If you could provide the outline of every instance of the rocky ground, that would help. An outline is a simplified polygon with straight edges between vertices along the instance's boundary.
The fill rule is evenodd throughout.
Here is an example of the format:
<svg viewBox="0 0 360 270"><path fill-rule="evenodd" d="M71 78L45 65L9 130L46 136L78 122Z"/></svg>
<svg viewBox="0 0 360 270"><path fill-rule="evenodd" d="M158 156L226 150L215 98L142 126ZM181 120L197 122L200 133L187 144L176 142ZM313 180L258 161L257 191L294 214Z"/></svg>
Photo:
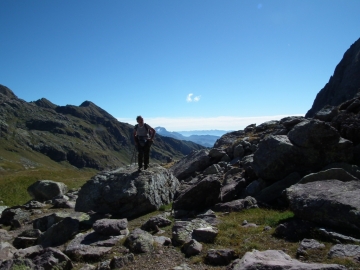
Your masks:
<svg viewBox="0 0 360 270"><path fill-rule="evenodd" d="M48 180L37 181L27 189L33 200L24 205L2 209L0 237L0 269L135 269L343 269L360 269L360 181L360 173L358 153L359 133L357 116L360 111L359 99L355 98L335 108L321 110L312 120L301 117L288 117L281 120L268 122L258 126L250 125L245 130L229 133L220 138L213 148L196 151L175 163L169 169L153 164L148 170L139 172L133 167L124 167L111 171L103 171L95 176L79 189L69 191L65 184Z"/></svg>

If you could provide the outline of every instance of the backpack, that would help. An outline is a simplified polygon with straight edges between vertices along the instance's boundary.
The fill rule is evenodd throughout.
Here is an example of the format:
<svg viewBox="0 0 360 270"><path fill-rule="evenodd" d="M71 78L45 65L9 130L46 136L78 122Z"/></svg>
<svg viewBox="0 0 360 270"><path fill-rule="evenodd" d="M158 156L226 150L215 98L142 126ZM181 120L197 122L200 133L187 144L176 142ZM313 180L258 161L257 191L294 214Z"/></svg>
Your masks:
<svg viewBox="0 0 360 270"><path fill-rule="evenodd" d="M144 124L145 128L147 132L148 134L149 132L149 124L148 126L145 122ZM137 129L139 125L137 123L134 128L137 132Z"/></svg>

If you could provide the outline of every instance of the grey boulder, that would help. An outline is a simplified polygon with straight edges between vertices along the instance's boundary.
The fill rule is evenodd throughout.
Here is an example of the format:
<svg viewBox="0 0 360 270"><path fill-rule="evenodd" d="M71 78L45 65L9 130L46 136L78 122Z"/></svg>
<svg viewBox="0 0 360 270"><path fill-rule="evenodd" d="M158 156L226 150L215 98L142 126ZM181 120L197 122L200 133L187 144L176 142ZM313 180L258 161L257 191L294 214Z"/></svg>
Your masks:
<svg viewBox="0 0 360 270"><path fill-rule="evenodd" d="M320 243L314 239L303 239L301 242L297 251L297 256L302 256L306 255L308 250L319 249L324 249L325 247L325 245Z"/></svg>
<svg viewBox="0 0 360 270"><path fill-rule="evenodd" d="M17 250L16 248L9 243L7 242L0 242L0 262L2 261L9 260L13 258L15 253Z"/></svg>
<svg viewBox="0 0 360 270"><path fill-rule="evenodd" d="M141 227L142 230L149 231L155 231L159 228L168 226L172 224L172 221L166 218L162 215L158 215L153 217L152 217L144 223Z"/></svg>
<svg viewBox="0 0 360 270"><path fill-rule="evenodd" d="M333 180L331 179L339 180L345 182L349 181L358 180L357 178L347 172L343 169L339 168L332 168L327 170L314 173L307 175L300 180L299 183L304 184L310 182L320 181L325 180Z"/></svg>
<svg viewBox="0 0 360 270"><path fill-rule="evenodd" d="M358 181L343 182L338 180L325 180L323 181L311 182L304 184L300 184L294 185L286 190L286 195L290 205L290 207L297 217L320 224L333 227L351 230L356 232L360 232L360 182Z"/></svg>
<svg viewBox="0 0 360 270"><path fill-rule="evenodd" d="M134 168L123 168L110 172L104 172L99 174L85 184L81 189L76 203L75 210L85 212L94 211L100 213L111 213L125 218L146 214L159 209L160 206L169 204L173 199L176 191L179 185L178 181L169 171L162 167L157 165L153 165L145 171L139 172Z"/></svg>
<svg viewBox="0 0 360 270"><path fill-rule="evenodd" d="M44 201L51 200L52 198L66 194L67 190L68 190L67 186L63 183L50 180L40 180L29 186L27 190L30 196L34 199L40 201Z"/></svg>
<svg viewBox="0 0 360 270"><path fill-rule="evenodd" d="M110 262L110 268L113 269L121 269L121 268L135 263L135 259L134 254L130 253L120 257L115 256Z"/></svg>
<svg viewBox="0 0 360 270"><path fill-rule="evenodd" d="M5 209L2 213L1 217L0 222L1 223L7 226L11 226L12 229L19 228L25 223L30 220L30 213L20 207L15 206L15 207Z"/></svg>
<svg viewBox="0 0 360 270"><path fill-rule="evenodd" d="M192 234L195 229L206 228L212 228L212 227L209 223L204 220L198 218L191 221L175 221L174 225L172 229L172 236L173 244L176 245L182 245L186 242L193 238Z"/></svg>
<svg viewBox="0 0 360 270"><path fill-rule="evenodd" d="M205 259L206 263L212 265L218 266L219 265L228 265L234 258L235 260L235 254L234 250L230 249L209 249L207 253Z"/></svg>
<svg viewBox="0 0 360 270"><path fill-rule="evenodd" d="M197 151L194 151L187 156L182 159L172 166L171 171L179 180L183 180L190 176L194 173L197 172L202 171L210 165L211 165L209 154L209 151L205 149Z"/></svg>
<svg viewBox="0 0 360 270"><path fill-rule="evenodd" d="M216 240L215 239L219 232L217 229L211 226L203 228L197 228L193 230L192 234L192 238L200 242L207 243L212 243Z"/></svg>
<svg viewBox="0 0 360 270"><path fill-rule="evenodd" d="M330 259L335 258L353 258L357 260L359 260L360 258L360 247L359 245L345 244L336 244L338 245L334 245L330 250L328 254L328 256Z"/></svg>
<svg viewBox="0 0 360 270"><path fill-rule="evenodd" d="M251 252L248 252L240 259L235 260L232 264L227 267L227 270L257 270L261 269L272 270L344 270L347 268L341 265L333 264L307 263L301 262L292 258L284 252L279 250L273 250L259 251L255 250Z"/></svg>
<svg viewBox="0 0 360 270"><path fill-rule="evenodd" d="M220 181L217 177L209 176L192 186L180 192L180 195L176 199L173 204L173 209L177 210L202 211L216 204L219 198L221 185Z"/></svg>
<svg viewBox="0 0 360 270"><path fill-rule="evenodd" d="M126 240L125 244L130 250L131 251L135 253L148 253L153 251L154 249L154 241L153 236L149 233L138 228L134 230L130 233L130 234Z"/></svg>
<svg viewBox="0 0 360 270"><path fill-rule="evenodd" d="M100 234L110 236L122 235L127 228L128 223L127 219L100 219L102 220L97 220L93 225L93 227L94 231Z"/></svg>
<svg viewBox="0 0 360 270"><path fill-rule="evenodd" d="M195 256L201 253L202 249L202 244L197 241L193 239L191 239L184 244L182 248L183 253L188 257Z"/></svg>

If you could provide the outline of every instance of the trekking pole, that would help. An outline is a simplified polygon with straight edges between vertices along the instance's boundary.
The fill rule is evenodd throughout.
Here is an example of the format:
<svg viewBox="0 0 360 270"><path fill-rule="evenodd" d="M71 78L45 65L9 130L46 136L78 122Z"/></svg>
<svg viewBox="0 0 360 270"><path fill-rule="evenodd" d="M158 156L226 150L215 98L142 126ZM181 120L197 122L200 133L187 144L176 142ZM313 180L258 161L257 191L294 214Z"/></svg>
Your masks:
<svg viewBox="0 0 360 270"><path fill-rule="evenodd" d="M132 154L130 166L132 166L133 162L134 160L135 162L135 158L136 148L135 146Z"/></svg>

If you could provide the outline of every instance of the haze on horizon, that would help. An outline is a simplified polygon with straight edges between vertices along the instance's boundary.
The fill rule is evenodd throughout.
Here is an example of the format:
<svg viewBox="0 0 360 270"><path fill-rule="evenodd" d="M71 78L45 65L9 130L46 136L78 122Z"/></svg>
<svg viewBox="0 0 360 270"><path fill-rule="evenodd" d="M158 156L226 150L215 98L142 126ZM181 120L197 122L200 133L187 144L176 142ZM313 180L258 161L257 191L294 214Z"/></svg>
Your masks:
<svg viewBox="0 0 360 270"><path fill-rule="evenodd" d="M356 0L343 1L311 0L282 1L278 0L256 1L241 1L231 0L223 2L213 0L183 1L101 1L89 0L68 1L21 0L17 1L0 1L0 60L0 83L12 89L17 96L27 101L32 101L44 97L59 105L79 105L86 100L90 100L120 120L133 124L136 115L141 114L152 127L162 126L171 131L202 130L207 129L236 130L250 124L279 119L289 115L304 115L311 106L317 93L328 81L344 53L360 36L358 31L360 2Z"/></svg>

